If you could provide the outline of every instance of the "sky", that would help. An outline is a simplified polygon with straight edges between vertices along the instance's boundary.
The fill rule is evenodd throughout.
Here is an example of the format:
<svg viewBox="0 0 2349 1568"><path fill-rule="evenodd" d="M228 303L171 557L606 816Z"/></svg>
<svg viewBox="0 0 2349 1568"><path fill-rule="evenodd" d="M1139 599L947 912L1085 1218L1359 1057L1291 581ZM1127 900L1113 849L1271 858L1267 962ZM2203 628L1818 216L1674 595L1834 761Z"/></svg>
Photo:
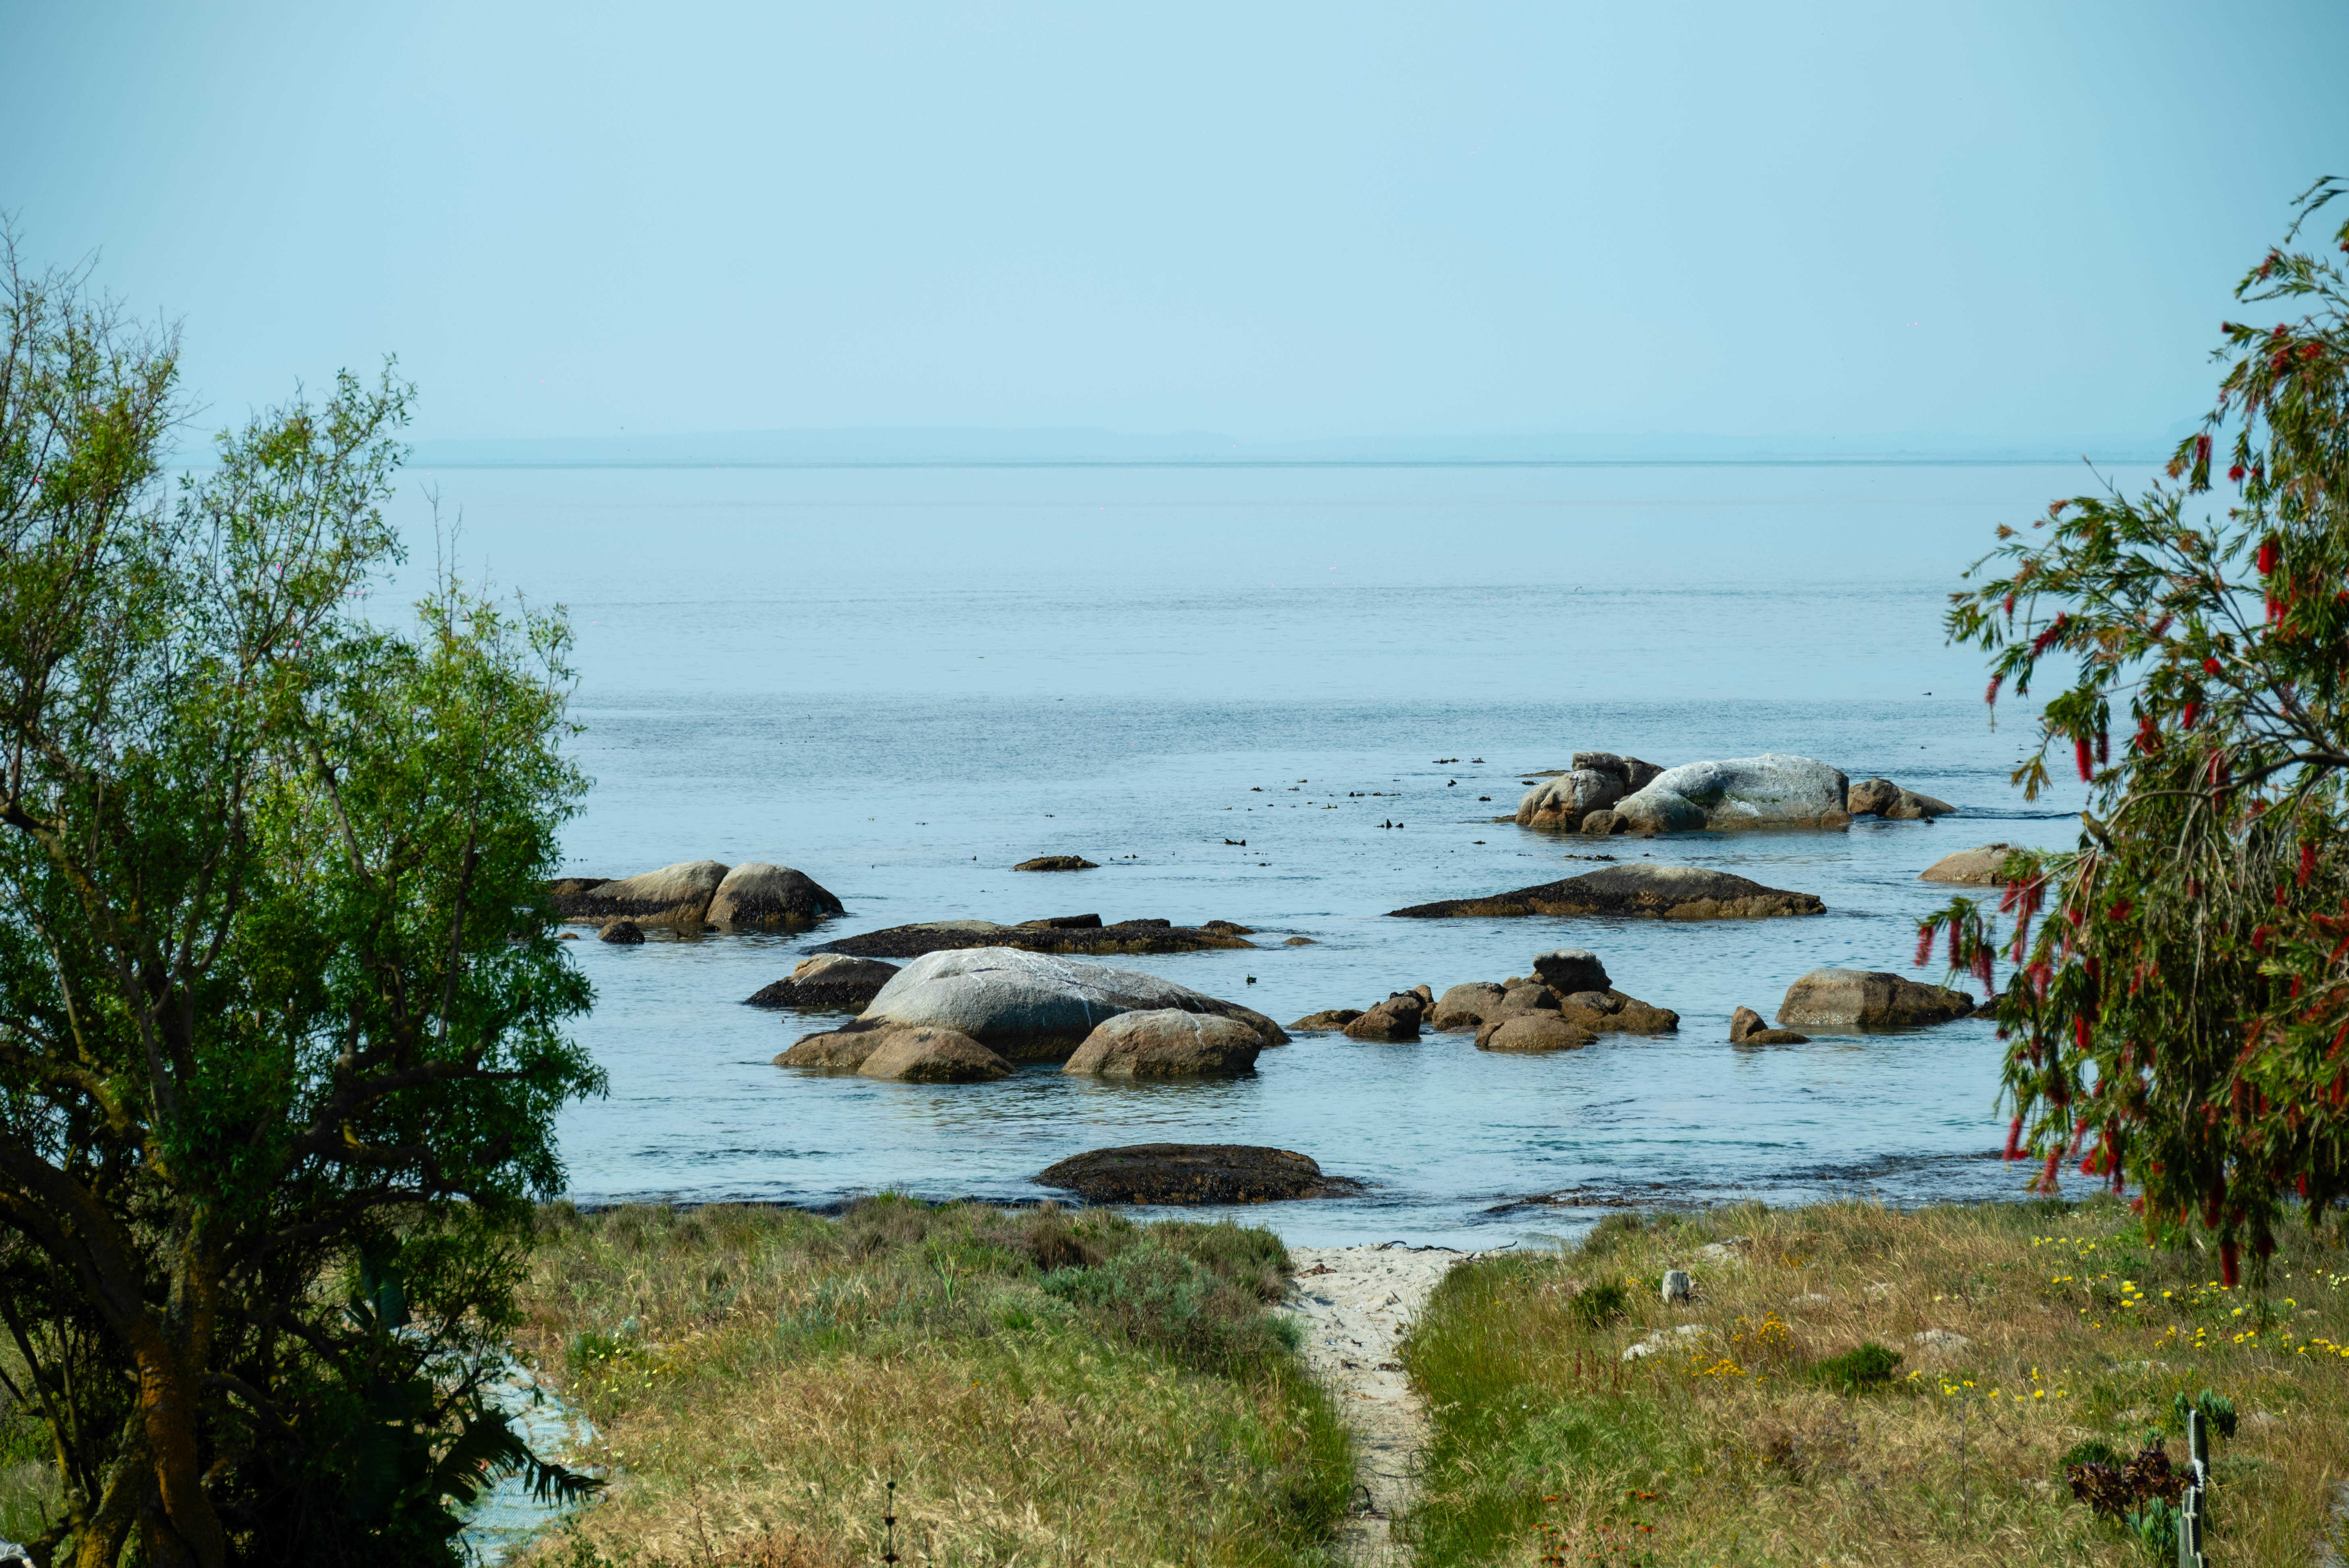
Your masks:
<svg viewBox="0 0 2349 1568"><path fill-rule="evenodd" d="M2234 282L2283 232L2291 200L2320 175L2349 171L2349 5L2309 4L1534 4L1036 5L159 4L0 0L0 197L32 262L96 261L95 280L129 305L183 324L186 386L216 425L392 353L421 392L414 434L441 440L883 428L1216 431L1247 442L1560 431L2028 444L2118 431L2159 438L2208 406L2215 336Z"/></svg>

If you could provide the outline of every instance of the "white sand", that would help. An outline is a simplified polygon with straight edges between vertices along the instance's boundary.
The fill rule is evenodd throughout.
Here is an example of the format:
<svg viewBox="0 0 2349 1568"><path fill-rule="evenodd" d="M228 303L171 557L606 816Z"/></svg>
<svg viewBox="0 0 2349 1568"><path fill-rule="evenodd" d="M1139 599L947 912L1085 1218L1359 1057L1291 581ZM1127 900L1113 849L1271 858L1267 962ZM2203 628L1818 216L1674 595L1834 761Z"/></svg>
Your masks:
<svg viewBox="0 0 2349 1568"><path fill-rule="evenodd" d="M1306 1321L1306 1361L1338 1400L1356 1441L1358 1490L1340 1537L1340 1560L1370 1568L1408 1563L1408 1553L1389 1535L1390 1520L1408 1510L1416 1497L1420 1452L1428 1438L1424 1415L1396 1356L1401 1341L1438 1281L1452 1266L1475 1254L1389 1244L1288 1250L1296 1273L1288 1308Z"/></svg>

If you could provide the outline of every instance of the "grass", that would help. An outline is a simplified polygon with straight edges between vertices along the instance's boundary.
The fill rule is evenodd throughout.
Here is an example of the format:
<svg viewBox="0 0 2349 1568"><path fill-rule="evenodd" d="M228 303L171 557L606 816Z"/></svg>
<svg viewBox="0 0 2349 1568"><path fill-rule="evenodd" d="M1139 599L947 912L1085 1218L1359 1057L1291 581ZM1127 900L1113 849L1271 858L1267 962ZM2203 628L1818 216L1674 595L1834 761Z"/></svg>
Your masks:
<svg viewBox="0 0 2349 1568"><path fill-rule="evenodd" d="M1784 1211L1731 1208L1682 1218L1611 1216L1577 1253L1482 1258L1455 1270L1438 1289L1402 1352L1434 1424L1422 1501L1407 1526L1423 1568L1467 1563L1561 1564L2145 1564L2167 1559L2074 1499L2062 1463L2126 1460L2156 1436L2182 1466L2184 1407L2206 1393L2241 1414L2234 1437L2214 1441L2211 1561L2232 1563L2302 1563L2336 1522L2329 1511L2349 1464L2349 1281L2338 1253L2297 1235L2276 1255L2266 1291L2219 1288L2215 1259L2190 1244L2152 1247L2124 1207L2100 1202L1978 1205L1901 1213L1855 1202ZM1695 1275L1695 1302L1666 1306L1656 1287L1669 1266ZM1655 1353L1626 1363L1623 1350L1663 1331ZM1701 1247L1735 1235L1747 1242L1707 1257ZM1962 1342L1919 1340L1930 1329L1962 1336Z"/></svg>
<svg viewBox="0 0 2349 1568"><path fill-rule="evenodd" d="M1301 1369L1290 1321L1266 1309L1282 1290L1287 1255L1270 1233L1227 1224L1138 1224L1105 1212L1011 1211L885 1197L858 1203L835 1221L775 1209L631 1207L594 1214L546 1210L528 1288L521 1350L596 1423L597 1449L579 1458L614 1470L611 1492L535 1553L540 1564L815 1568L879 1560L894 1480L897 1553L908 1563L947 1564L1319 1564L1351 1482L1349 1443L1330 1403Z"/></svg>
<svg viewBox="0 0 2349 1568"><path fill-rule="evenodd" d="M25 1542L42 1532L59 1511L63 1502L46 1424L32 1408L18 1407L7 1389L30 1390L32 1384L16 1347L0 1341L0 1540Z"/></svg>

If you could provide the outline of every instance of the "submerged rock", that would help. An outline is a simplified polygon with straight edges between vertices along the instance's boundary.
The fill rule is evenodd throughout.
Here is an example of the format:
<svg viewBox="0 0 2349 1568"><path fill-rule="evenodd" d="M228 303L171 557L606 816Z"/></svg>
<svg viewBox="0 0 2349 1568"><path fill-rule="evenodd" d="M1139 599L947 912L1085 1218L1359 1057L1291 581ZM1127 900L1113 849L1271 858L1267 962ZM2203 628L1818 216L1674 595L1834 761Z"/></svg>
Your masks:
<svg viewBox="0 0 2349 1568"><path fill-rule="evenodd" d="M1661 832L1848 826L1848 781L1843 773L1816 759L1785 754L1767 753L1754 757L1685 764L1666 770L1612 807L1636 831Z"/></svg>
<svg viewBox="0 0 2349 1568"><path fill-rule="evenodd" d="M1788 990L1776 1016L1780 1026L1869 1030L1902 1028L1932 1025L1969 1016L1974 1008L1971 994L1920 983L1891 973L1831 968L1816 970L1798 978Z"/></svg>
<svg viewBox="0 0 2349 1568"><path fill-rule="evenodd" d="M723 927L744 926L780 928L807 925L844 913L838 898L800 871L764 862L750 862L727 871L711 896L706 911L707 921Z"/></svg>
<svg viewBox="0 0 2349 1568"><path fill-rule="evenodd" d="M1099 868L1097 864L1076 855L1062 854L1040 856L1014 865L1011 869L1016 872L1071 872Z"/></svg>
<svg viewBox="0 0 2349 1568"><path fill-rule="evenodd" d="M565 879L564 883L550 884L550 893L565 920L598 923L624 917L643 925L668 925L697 932L704 923L712 899L730 869L715 860L678 863L628 878L594 882L567 893L554 889L587 879Z"/></svg>
<svg viewBox="0 0 2349 1568"><path fill-rule="evenodd" d="M1103 925L1097 915L1060 917L1012 925L973 920L932 922L893 927L827 942L812 951L884 958L911 958L935 953L988 947L1018 948L1038 953L1133 954L1254 947L1244 936L1209 927L1179 927L1165 920L1133 920Z"/></svg>
<svg viewBox="0 0 2349 1568"><path fill-rule="evenodd" d="M1920 874L1919 880L1969 885L1995 885L2003 882L2000 870L2007 857L2016 847L2002 841L1953 852L1941 858Z"/></svg>
<svg viewBox="0 0 2349 1568"><path fill-rule="evenodd" d="M1505 1052L1542 1052L1580 1048L1596 1042L1598 1032L1555 1011L1524 1013L1495 1018L1479 1027L1474 1041L1479 1049Z"/></svg>
<svg viewBox="0 0 2349 1568"><path fill-rule="evenodd" d="M1770 1027L1763 1017L1753 1009L1740 1006L1732 1016L1729 1035L1731 1043L1742 1045L1809 1044L1809 1037L1787 1029Z"/></svg>
<svg viewBox="0 0 2349 1568"><path fill-rule="evenodd" d="M860 1012L898 971L898 966L876 960L836 954L821 954L802 960L788 977L769 985L745 1000L750 1006Z"/></svg>
<svg viewBox="0 0 2349 1568"><path fill-rule="evenodd" d="M1481 897L1441 901L1389 912L1390 916L1410 918L1506 917L1539 915L1694 920L1754 918L1821 913L1826 905L1814 894L1771 888L1730 873L1696 867L1642 863L1614 865L1559 881Z"/></svg>
<svg viewBox="0 0 2349 1568"><path fill-rule="evenodd" d="M627 945L641 944L647 939L640 926L633 921L622 919L613 921L605 925L598 938L605 943Z"/></svg>
<svg viewBox="0 0 2349 1568"><path fill-rule="evenodd" d="M1172 1008L1120 1014L1097 1026L1063 1067L1065 1073L1122 1078L1154 1078L1234 1074L1250 1069L1265 1043L1257 1030L1238 1019Z"/></svg>
<svg viewBox="0 0 2349 1568"><path fill-rule="evenodd" d="M1033 1179L1038 1184L1075 1192L1090 1202L1154 1204L1240 1204L1309 1198L1358 1191L1360 1183L1325 1175L1311 1158L1289 1150L1256 1146L1156 1143L1088 1151L1057 1162Z"/></svg>
<svg viewBox="0 0 2349 1568"><path fill-rule="evenodd" d="M860 1068L891 1034L887 1029L825 1031L805 1036L773 1058L773 1065L781 1067L831 1069L853 1069Z"/></svg>
<svg viewBox="0 0 2349 1568"><path fill-rule="evenodd" d="M1065 1060L1108 1018L1124 1013L1168 1008L1236 1018L1252 1027L1266 1046L1288 1043L1279 1026L1259 1013L1146 974L1002 946L932 953L907 965L884 986L851 1031L917 1026L956 1029L1016 1060Z"/></svg>
<svg viewBox="0 0 2349 1568"><path fill-rule="evenodd" d="M1846 806L1851 816L1873 815L1890 820L1926 820L1954 813L1958 809L1945 801L1911 791L1886 779L1875 778L1849 786Z"/></svg>
<svg viewBox="0 0 2349 1568"><path fill-rule="evenodd" d="M1325 1010L1306 1016L1287 1026L1299 1032L1330 1032L1340 1030L1364 1015L1362 1009L1337 1008Z"/></svg>
<svg viewBox="0 0 2349 1568"><path fill-rule="evenodd" d="M916 1027L888 1031L856 1068L860 1077L916 1083L960 1083L989 1081L1006 1077L1015 1070L1011 1063L969 1037L950 1029Z"/></svg>

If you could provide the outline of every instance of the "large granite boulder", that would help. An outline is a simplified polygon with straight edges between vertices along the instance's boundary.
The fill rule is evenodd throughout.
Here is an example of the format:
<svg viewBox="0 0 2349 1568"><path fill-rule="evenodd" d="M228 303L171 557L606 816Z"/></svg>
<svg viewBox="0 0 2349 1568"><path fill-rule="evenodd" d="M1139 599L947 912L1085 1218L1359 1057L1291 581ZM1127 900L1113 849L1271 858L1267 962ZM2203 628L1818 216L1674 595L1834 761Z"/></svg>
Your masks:
<svg viewBox="0 0 2349 1568"><path fill-rule="evenodd" d="M1195 928L1175 926L1166 919L1136 919L1103 925L1097 914L1057 917L1009 925L978 920L929 922L883 929L827 942L811 951L860 956L905 959L942 952L994 947L1018 948L1039 953L1122 955L1255 947L1238 927L1224 921Z"/></svg>
<svg viewBox="0 0 2349 1568"><path fill-rule="evenodd" d="M643 925L665 925L697 932L706 922L710 903L730 869L714 860L678 863L628 878L598 882L569 878L550 886L550 892L564 920L599 923L623 917ZM568 886L573 892L554 891Z"/></svg>
<svg viewBox="0 0 2349 1568"><path fill-rule="evenodd" d="M1234 1018L1173 1009L1158 1009L1122 1014L1098 1026L1063 1067L1065 1073L1130 1078L1162 1078L1236 1074L1251 1068L1265 1042L1252 1026Z"/></svg>
<svg viewBox="0 0 2349 1568"><path fill-rule="evenodd" d="M1915 792L1880 777L1850 785L1847 797L1847 810L1853 818L1870 815L1890 820L1927 820L1953 813L1957 809L1950 803Z"/></svg>
<svg viewBox="0 0 2349 1568"><path fill-rule="evenodd" d="M1449 987L1439 998L1427 1026L1444 1032L1474 1030L1502 1006L1506 995L1503 986L1487 982L1474 982Z"/></svg>
<svg viewBox="0 0 2349 1568"><path fill-rule="evenodd" d="M1815 894L1772 888L1731 873L1706 869L1641 861L1610 866L1559 881L1481 897L1441 901L1389 912L1391 916L1412 918L1509 917L1535 915L1709 920L1823 913L1825 904Z"/></svg>
<svg viewBox="0 0 2349 1568"><path fill-rule="evenodd" d="M1289 1150L1253 1146L1157 1143L1088 1151L1057 1162L1033 1179L1038 1184L1074 1192L1090 1202L1153 1204L1243 1204L1359 1191L1360 1183L1325 1175L1312 1159Z"/></svg>
<svg viewBox="0 0 2349 1568"><path fill-rule="evenodd" d="M1493 1051L1534 1053L1580 1048L1595 1042L1598 1032L1555 1011L1524 1013L1494 1018L1479 1027L1474 1039L1477 1048Z"/></svg>
<svg viewBox="0 0 2349 1568"><path fill-rule="evenodd" d="M1892 973L1833 968L1816 970L1800 977L1787 991L1775 1020L1783 1026L1868 1030L1895 1029L1936 1024L1970 1016L1975 1004L1971 994L1914 981Z"/></svg>
<svg viewBox="0 0 2349 1568"><path fill-rule="evenodd" d="M964 1083L989 1081L1009 1076L1015 1069L1009 1060L967 1036L949 1029L917 1027L889 1031L856 1068L860 1077L914 1083Z"/></svg>
<svg viewBox="0 0 2349 1568"><path fill-rule="evenodd" d="M1088 869L1099 869L1097 864L1079 856L1063 854L1040 856L1014 865L1011 869L1016 872L1071 872Z"/></svg>
<svg viewBox="0 0 2349 1568"><path fill-rule="evenodd" d="M1692 763L1666 769L1642 788L1612 805L1612 810L1636 831L1681 832L1770 828L1819 828L1848 826L1848 779L1838 770L1813 758L1767 752L1757 757Z"/></svg>
<svg viewBox="0 0 2349 1568"><path fill-rule="evenodd" d="M2001 841L1956 851L1943 857L1920 874L1920 880L1967 885L1994 885L2002 882L2001 867L2016 846Z"/></svg>
<svg viewBox="0 0 2349 1568"><path fill-rule="evenodd" d="M789 928L807 925L844 913L840 900L812 879L793 869L763 862L750 862L728 870L709 899L704 919L721 927Z"/></svg>
<svg viewBox="0 0 2349 1568"><path fill-rule="evenodd" d="M876 960L821 954L802 960L789 976L767 985L745 1000L757 1006L860 1013L899 970L896 965Z"/></svg>
<svg viewBox="0 0 2349 1568"><path fill-rule="evenodd" d="M771 1059L779 1067L842 1070L857 1069L892 1034L887 1029L860 1030L853 1029L808 1034Z"/></svg>
<svg viewBox="0 0 2349 1568"><path fill-rule="evenodd" d="M1392 994L1386 1000L1378 1003L1342 1027L1348 1038L1379 1043L1405 1043L1421 1038L1421 1024L1428 1010L1427 999L1416 991Z"/></svg>
<svg viewBox="0 0 2349 1568"><path fill-rule="evenodd" d="M936 952L909 963L883 987L851 1030L923 1026L957 1030L1016 1060L1066 1060L1105 1019L1123 1013L1169 1008L1235 1018L1252 1027L1266 1046L1286 1044L1288 1037L1271 1018L1151 975L1002 946Z"/></svg>

